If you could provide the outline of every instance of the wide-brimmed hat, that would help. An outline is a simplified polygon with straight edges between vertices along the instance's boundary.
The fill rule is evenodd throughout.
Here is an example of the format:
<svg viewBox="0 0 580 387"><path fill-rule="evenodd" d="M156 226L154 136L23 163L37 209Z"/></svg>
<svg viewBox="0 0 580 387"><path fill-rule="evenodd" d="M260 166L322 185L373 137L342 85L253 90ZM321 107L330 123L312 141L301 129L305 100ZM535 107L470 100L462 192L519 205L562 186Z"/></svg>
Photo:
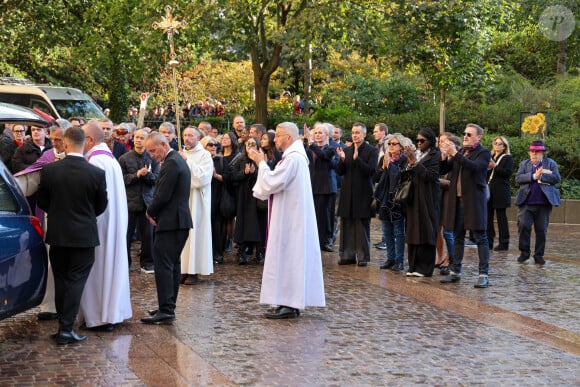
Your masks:
<svg viewBox="0 0 580 387"><path fill-rule="evenodd" d="M531 151L545 151L546 149L546 148L543 141L539 140L535 140L531 142L529 149Z"/></svg>

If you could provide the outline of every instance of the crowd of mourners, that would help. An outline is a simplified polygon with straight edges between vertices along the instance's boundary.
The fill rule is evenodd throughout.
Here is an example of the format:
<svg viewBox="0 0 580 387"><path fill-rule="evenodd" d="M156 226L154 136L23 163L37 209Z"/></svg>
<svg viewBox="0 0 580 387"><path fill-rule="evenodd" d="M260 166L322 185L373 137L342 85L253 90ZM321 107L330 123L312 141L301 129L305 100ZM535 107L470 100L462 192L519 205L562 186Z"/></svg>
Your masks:
<svg viewBox="0 0 580 387"><path fill-rule="evenodd" d="M510 237L506 209L511 206L511 183L515 162L510 154L509 141L503 136L494 137L491 151L480 144L484 131L478 124L467 124L461 136L446 132L438 136L431 128L421 129L413 140L398 133L390 134L386 124L379 123L374 126L371 140L363 123L354 123L348 137L343 139L341 127L328 123L317 122L312 127L304 126L301 138L308 159L318 234L311 237L317 239L321 250L332 254L337 249L339 265L368 266L371 252L370 223L372 218L379 217L383 237L373 245L385 252L380 269L402 272L415 277L431 277L438 268L442 284L461 281L464 247L471 245L477 248L479 263L475 288L489 287L489 253L509 250ZM258 174L258 167L250 156L251 149L261 149L271 170L285 158L275 145L275 132L259 124L247 125L242 115L233 118L233 130L224 134L207 122L184 128L181 139L172 122L163 122L157 130L186 161L191 173L190 207L194 226L182 255L182 284L193 285L200 281L199 275L212 275L214 264L224 263L224 253L235 252L238 264L264 263L268 231L268 200L257 199L252 193ZM16 176L26 174L46 152L53 152L57 160L64 157L64 150L58 146L67 127L93 125L87 132L87 138L102 136L103 152L110 152L122 172L122 178L111 182L122 187L125 194L126 229L122 231L127 260L123 265L131 267L131 242L140 239L139 265L144 273L155 273L152 245L155 232L146 212L153 196L160 165L147 151L144 145L152 130L148 128L136 128L134 123L115 124L108 119L86 123L79 117L56 121L50 128L9 125L1 136L0 149L3 162ZM529 159L520 161L515 177L519 190L514 204L518 206L519 262L523 263L532 256L536 264L543 265L547 230L552 207L560 205L558 187L560 177L556 163L546 156L546 145L541 141L531 141ZM197 118L205 115L202 103L190 107L187 114ZM86 325L109 327L121 321L104 318ZM531 228L535 231L535 249L530 248ZM30 195L30 206L36 208L37 197ZM159 108L151 111L166 119L168 114L159 115ZM128 275L114 280L128 282ZM107 181L108 190L116 189Z"/></svg>

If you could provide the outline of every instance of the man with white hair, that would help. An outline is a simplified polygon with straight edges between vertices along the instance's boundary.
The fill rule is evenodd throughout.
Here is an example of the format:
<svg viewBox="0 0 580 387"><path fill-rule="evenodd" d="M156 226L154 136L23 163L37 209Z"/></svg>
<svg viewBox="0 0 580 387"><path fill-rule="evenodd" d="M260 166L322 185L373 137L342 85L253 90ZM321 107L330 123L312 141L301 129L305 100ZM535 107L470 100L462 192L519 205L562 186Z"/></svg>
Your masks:
<svg viewBox="0 0 580 387"><path fill-rule="evenodd" d="M284 153L282 159L272 171L267 163L263 152L254 148L249 151L249 156L258 166L258 178L253 190L254 197L264 200L269 199L270 218L267 244L260 299L260 303L278 306L265 314L265 318L276 319L295 318L299 316L299 310L309 306L325 307L325 298L321 256L319 245L308 160L303 144L299 139L298 128L293 122L283 122L276 127L275 146Z"/></svg>
<svg viewBox="0 0 580 387"><path fill-rule="evenodd" d="M178 140L177 141L175 126L170 122L163 122L159 127L159 133L163 134L166 138L167 139L169 144L172 149L179 151Z"/></svg>
<svg viewBox="0 0 580 387"><path fill-rule="evenodd" d="M78 317L80 322L85 322L87 328L98 330L113 331L114 325L132 317L132 310L130 300L129 273L126 243L126 235L128 224L128 214L126 194L122 170L118 162L113 155L105 142L104 133L97 120L91 120L82 127L86 137L85 146L85 157L90 163L105 171L107 187L108 205L105 211L97 219L97 223L100 245L95 248L95 262L88 279L81 301L81 306Z"/></svg>

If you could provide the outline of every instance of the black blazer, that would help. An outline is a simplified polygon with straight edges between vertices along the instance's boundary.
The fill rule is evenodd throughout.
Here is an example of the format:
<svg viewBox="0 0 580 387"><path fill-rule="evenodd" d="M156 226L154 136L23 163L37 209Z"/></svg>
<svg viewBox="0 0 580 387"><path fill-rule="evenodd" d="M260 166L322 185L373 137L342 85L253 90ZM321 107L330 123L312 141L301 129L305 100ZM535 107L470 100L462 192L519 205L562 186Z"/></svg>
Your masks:
<svg viewBox="0 0 580 387"><path fill-rule="evenodd" d="M75 247L79 248L99 246L99 241L96 217L105 211L108 202L106 188L105 171L87 162L82 156L68 156L57 162L47 164L42 168L38 194L38 206L48 214L46 241L50 245L62 247Z"/></svg>
<svg viewBox="0 0 580 387"><path fill-rule="evenodd" d="M338 175L344 175L344 179L341 190L341 194L338 209L338 215L342 217L356 219L372 218L371 205L373 198L373 178L377 164L378 154L377 150L366 142L359 147L357 160L353 160L354 150L354 145L345 149L345 160L339 162L337 168Z"/></svg>
<svg viewBox="0 0 580 387"><path fill-rule="evenodd" d="M160 170L154 192L152 201L146 212L157 221L156 232L168 231L184 229L189 229L193 227L192 219L189 204L191 177L190 170L185 161L178 152L172 150L166 156Z"/></svg>

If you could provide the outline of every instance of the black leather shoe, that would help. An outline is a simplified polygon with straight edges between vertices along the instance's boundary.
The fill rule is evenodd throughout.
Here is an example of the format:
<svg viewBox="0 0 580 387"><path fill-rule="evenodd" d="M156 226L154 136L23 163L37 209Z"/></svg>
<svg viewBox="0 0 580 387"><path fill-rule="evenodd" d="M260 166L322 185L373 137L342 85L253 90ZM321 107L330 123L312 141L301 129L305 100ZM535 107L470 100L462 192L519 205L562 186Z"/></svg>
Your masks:
<svg viewBox="0 0 580 387"><path fill-rule="evenodd" d="M103 325L92 327L86 327L87 330L95 331L100 332L112 332L114 329L114 324L103 324Z"/></svg>
<svg viewBox="0 0 580 387"><path fill-rule="evenodd" d="M265 317L269 319L286 319L295 318L299 316L299 312L298 309L293 308L285 306L280 306L273 311L265 313Z"/></svg>
<svg viewBox="0 0 580 387"><path fill-rule="evenodd" d="M356 264L356 260L342 260L342 259L338 261L338 265L352 265Z"/></svg>
<svg viewBox="0 0 580 387"><path fill-rule="evenodd" d="M384 264L380 266L380 269L390 269L395 266L395 261L389 260L387 260Z"/></svg>
<svg viewBox="0 0 580 387"><path fill-rule="evenodd" d="M60 331L56 334L55 339L57 344L59 345L63 345L75 343L82 342L87 340L87 336L78 335L74 330L69 331L71 332Z"/></svg>
<svg viewBox="0 0 580 387"><path fill-rule="evenodd" d="M497 251L507 251L509 248L509 244L502 244L500 243L492 250Z"/></svg>
<svg viewBox="0 0 580 387"><path fill-rule="evenodd" d="M357 264L357 266L361 267L365 267L368 266L368 261L359 261Z"/></svg>
<svg viewBox="0 0 580 387"><path fill-rule="evenodd" d="M542 257L534 257L535 263L537 265L541 266L545 265L546 262L545 261Z"/></svg>
<svg viewBox="0 0 580 387"><path fill-rule="evenodd" d="M217 264L223 264L224 260L222 255L218 255L214 258L214 262Z"/></svg>
<svg viewBox="0 0 580 387"><path fill-rule="evenodd" d="M151 316L152 316L156 315L159 311L158 309L154 309L152 310L148 310L147 313Z"/></svg>
<svg viewBox="0 0 580 387"><path fill-rule="evenodd" d="M156 314L150 317L144 318L141 319L141 322L145 324L160 325L168 324L172 324L175 320L175 315L165 313L161 312L157 312Z"/></svg>
<svg viewBox="0 0 580 387"><path fill-rule="evenodd" d="M522 254L521 253L517 260L518 263L523 263L529 259L529 256L526 256Z"/></svg>
<svg viewBox="0 0 580 387"><path fill-rule="evenodd" d="M457 274L453 273L452 273L439 281L441 282L439 283L447 284L452 283L456 283L460 281L461 280L461 276Z"/></svg>
<svg viewBox="0 0 580 387"><path fill-rule="evenodd" d="M322 252L323 251L328 252L334 252L334 250L331 245L328 244L321 247Z"/></svg>
<svg viewBox="0 0 580 387"><path fill-rule="evenodd" d="M475 288L487 288L489 285L488 275L480 275L478 278L477 282L474 285Z"/></svg>
<svg viewBox="0 0 580 387"><path fill-rule="evenodd" d="M59 318L59 317L58 313L48 312L41 312L37 314L37 319L41 321L55 320Z"/></svg>

